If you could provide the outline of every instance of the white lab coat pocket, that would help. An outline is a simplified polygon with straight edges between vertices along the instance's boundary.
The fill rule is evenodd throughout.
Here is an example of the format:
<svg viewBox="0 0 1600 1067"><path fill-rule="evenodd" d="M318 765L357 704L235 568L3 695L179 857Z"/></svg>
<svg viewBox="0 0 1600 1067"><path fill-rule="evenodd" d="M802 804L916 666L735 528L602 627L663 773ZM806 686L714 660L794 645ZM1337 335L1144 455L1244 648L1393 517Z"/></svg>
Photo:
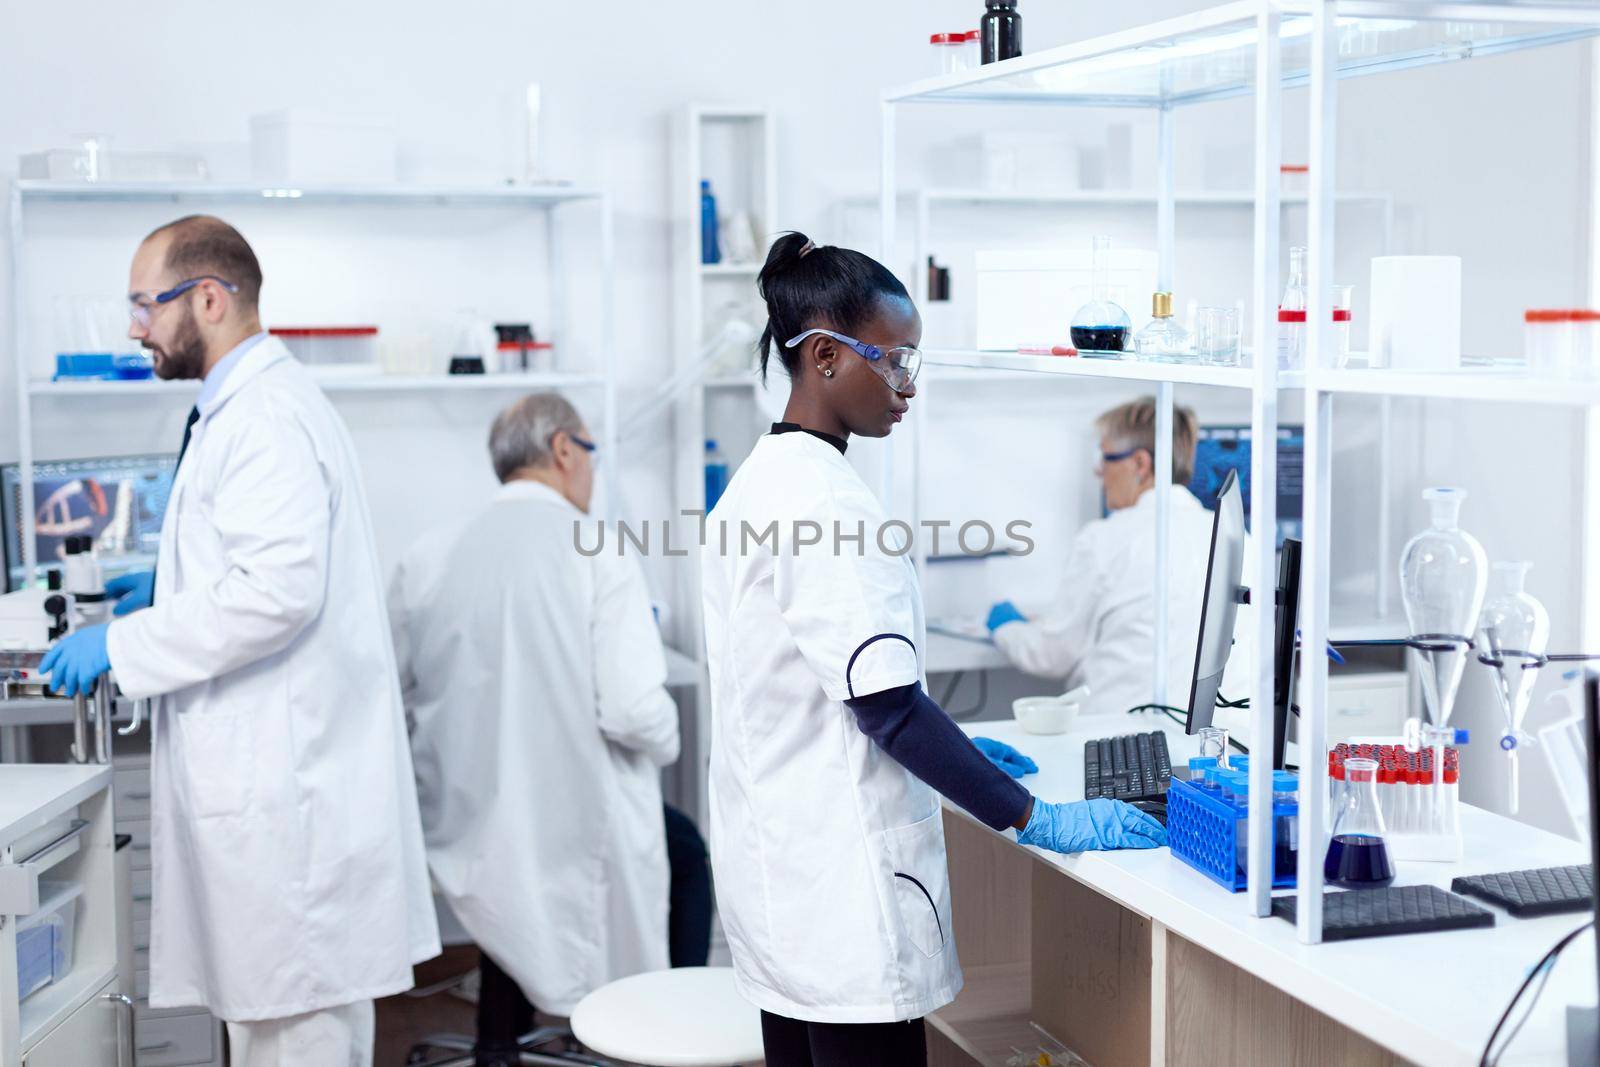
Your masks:
<svg viewBox="0 0 1600 1067"><path fill-rule="evenodd" d="M190 813L197 818L234 816L244 813L251 803L254 775L252 733L253 723L249 713L229 709L227 701L214 703L207 701L208 705L181 712L174 717L182 740L180 773L186 785Z"/></svg>
<svg viewBox="0 0 1600 1067"><path fill-rule="evenodd" d="M891 879L890 894L899 924L902 964L915 964L917 954L924 959L934 959L944 951L951 937L949 893L941 815L937 807L932 815L916 823L881 832Z"/></svg>

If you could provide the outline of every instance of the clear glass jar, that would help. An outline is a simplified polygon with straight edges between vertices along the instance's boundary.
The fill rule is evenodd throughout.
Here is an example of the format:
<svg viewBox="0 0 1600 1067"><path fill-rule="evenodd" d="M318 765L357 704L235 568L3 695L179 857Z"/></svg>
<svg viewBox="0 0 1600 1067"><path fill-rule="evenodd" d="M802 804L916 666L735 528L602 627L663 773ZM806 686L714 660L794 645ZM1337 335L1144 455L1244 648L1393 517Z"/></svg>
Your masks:
<svg viewBox="0 0 1600 1067"><path fill-rule="evenodd" d="M1141 359L1159 362L1188 362L1194 359L1188 332L1173 319L1173 295L1169 292L1155 292L1152 298L1152 320L1135 336L1134 349Z"/></svg>
<svg viewBox="0 0 1600 1067"><path fill-rule="evenodd" d="M1574 338L1572 311L1565 309L1530 309L1524 312L1525 359L1530 373L1540 377L1563 380L1575 377Z"/></svg>
<svg viewBox="0 0 1600 1067"><path fill-rule="evenodd" d="M1071 321L1070 330L1072 342L1081 355L1089 357L1120 358L1127 345L1131 328L1131 320L1125 310L1111 299L1110 272L1111 238L1097 235L1093 240L1091 300L1078 308Z"/></svg>
<svg viewBox="0 0 1600 1067"><path fill-rule="evenodd" d="M972 51L968 33L938 33L930 35L930 42L938 56L940 73L945 75L966 71L969 67L969 57Z"/></svg>

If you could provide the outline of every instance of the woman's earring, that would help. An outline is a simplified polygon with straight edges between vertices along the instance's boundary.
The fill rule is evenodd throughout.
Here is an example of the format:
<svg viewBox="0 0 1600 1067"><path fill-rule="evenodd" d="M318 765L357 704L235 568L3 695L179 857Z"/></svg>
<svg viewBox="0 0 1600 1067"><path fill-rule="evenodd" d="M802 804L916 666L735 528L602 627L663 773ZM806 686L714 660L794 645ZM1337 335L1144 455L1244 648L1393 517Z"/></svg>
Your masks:
<svg viewBox="0 0 1600 1067"><path fill-rule="evenodd" d="M824 377L832 378L834 371L830 368L824 368L819 365L818 369L823 373Z"/></svg>

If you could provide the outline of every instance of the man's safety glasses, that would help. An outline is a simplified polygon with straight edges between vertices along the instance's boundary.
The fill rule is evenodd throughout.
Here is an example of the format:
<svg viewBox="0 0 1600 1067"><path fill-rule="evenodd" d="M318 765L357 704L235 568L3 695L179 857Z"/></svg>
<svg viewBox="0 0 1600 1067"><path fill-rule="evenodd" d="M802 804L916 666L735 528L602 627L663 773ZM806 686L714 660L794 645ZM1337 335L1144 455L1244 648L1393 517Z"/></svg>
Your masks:
<svg viewBox="0 0 1600 1067"><path fill-rule="evenodd" d="M150 296L143 294L130 294L130 318L144 329L149 327L154 311L174 300L203 282L208 280L215 282L231 294L238 292L238 286L222 278L212 275L203 275L183 281L169 290Z"/></svg>

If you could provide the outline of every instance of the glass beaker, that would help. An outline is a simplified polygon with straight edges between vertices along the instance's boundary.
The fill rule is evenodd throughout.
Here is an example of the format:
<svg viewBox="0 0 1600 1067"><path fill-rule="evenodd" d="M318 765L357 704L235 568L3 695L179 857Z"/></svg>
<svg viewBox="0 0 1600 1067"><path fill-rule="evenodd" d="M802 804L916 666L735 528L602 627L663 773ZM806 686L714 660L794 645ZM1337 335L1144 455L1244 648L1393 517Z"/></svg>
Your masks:
<svg viewBox="0 0 1600 1067"><path fill-rule="evenodd" d="M1240 316L1237 308L1203 307L1197 311L1195 326L1195 346L1197 355L1202 363L1218 366L1237 366L1240 361Z"/></svg>
<svg viewBox="0 0 1600 1067"><path fill-rule="evenodd" d="M1098 354L1119 358L1126 347L1131 327L1131 321L1126 311L1110 298L1111 238L1097 235L1093 240L1091 300L1078 308L1071 321L1070 332L1073 344L1081 354L1091 356Z"/></svg>
<svg viewBox="0 0 1600 1067"><path fill-rule="evenodd" d="M1519 782L1518 749L1533 741L1522 729L1538 673L1538 664L1549 643L1549 616L1543 605L1524 590L1526 575L1531 566L1528 561L1496 562L1492 567L1492 588L1480 617L1480 654L1498 663L1495 668L1496 690L1506 725L1499 744L1510 760L1509 791L1509 814L1516 815L1519 808Z"/></svg>
<svg viewBox="0 0 1600 1067"><path fill-rule="evenodd" d="M1431 513L1430 527L1414 536L1403 549L1399 568L1401 591L1411 635L1428 646L1427 650L1415 649L1426 710L1433 725L1443 727L1448 723L1466 659L1469 633L1477 627L1486 591L1487 559L1479 542L1458 527L1459 511L1468 494L1459 488L1432 487L1422 491Z"/></svg>
<svg viewBox="0 0 1600 1067"><path fill-rule="evenodd" d="M1216 759L1218 765L1226 767L1226 756L1228 749L1228 731L1224 728L1209 726L1200 729L1197 734L1199 741L1199 756Z"/></svg>
<svg viewBox="0 0 1600 1067"><path fill-rule="evenodd" d="M1395 874L1385 841L1386 831L1376 792L1377 761L1355 757L1344 762L1345 784L1335 816L1332 836L1324 864L1324 877L1328 884L1349 889L1381 888L1393 882Z"/></svg>

